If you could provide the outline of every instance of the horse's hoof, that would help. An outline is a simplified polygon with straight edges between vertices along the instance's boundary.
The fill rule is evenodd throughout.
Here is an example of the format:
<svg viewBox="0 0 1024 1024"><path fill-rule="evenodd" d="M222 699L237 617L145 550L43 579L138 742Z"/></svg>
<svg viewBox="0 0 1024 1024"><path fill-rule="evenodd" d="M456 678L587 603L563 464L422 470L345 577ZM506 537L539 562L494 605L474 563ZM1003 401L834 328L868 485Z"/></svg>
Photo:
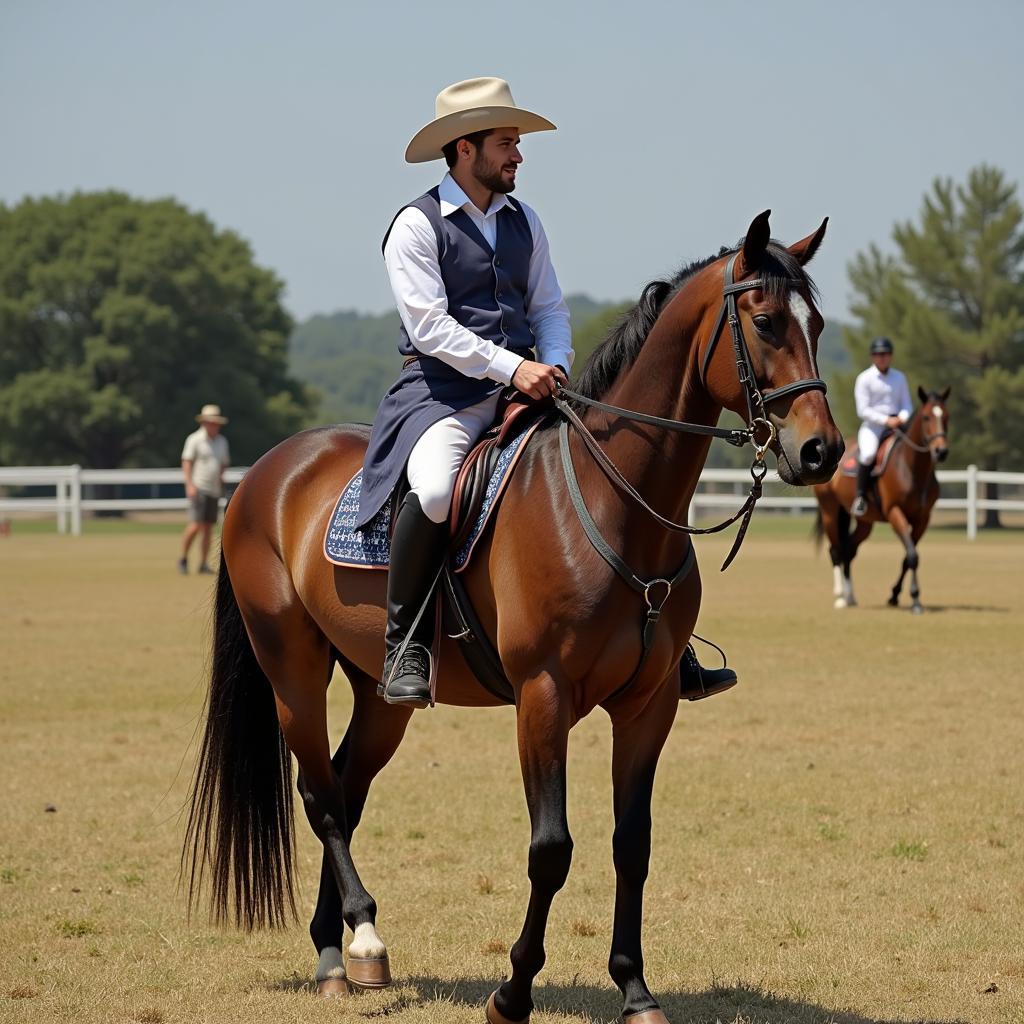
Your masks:
<svg viewBox="0 0 1024 1024"><path fill-rule="evenodd" d="M835 599L833 606L836 609L843 609L847 607L847 602L843 597L839 597Z"/></svg>
<svg viewBox="0 0 1024 1024"><path fill-rule="evenodd" d="M377 958L362 958L350 956L346 965L348 982L353 987L359 989L380 989L388 987L392 982L388 956Z"/></svg>
<svg viewBox="0 0 1024 1024"><path fill-rule="evenodd" d="M528 1024L529 1020L529 1015L525 1018L519 1021L514 1021L506 1017L497 1010L495 1003L495 993L492 993L488 999L485 1012L487 1024Z"/></svg>
<svg viewBox="0 0 1024 1024"><path fill-rule="evenodd" d="M671 1024L662 1010L658 1008L628 1015L623 1018L624 1024Z"/></svg>
<svg viewBox="0 0 1024 1024"><path fill-rule="evenodd" d="M911 612L916 615L923 613L923 606L919 604L914 604L911 608Z"/></svg>
<svg viewBox="0 0 1024 1024"><path fill-rule="evenodd" d="M891 597L887 600L887 604L891 607L897 607L899 602L898 603L898 598Z"/></svg>
<svg viewBox="0 0 1024 1024"><path fill-rule="evenodd" d="M349 985L344 977L331 977L318 982L317 987L317 995L323 998L336 998L347 997L350 992Z"/></svg>

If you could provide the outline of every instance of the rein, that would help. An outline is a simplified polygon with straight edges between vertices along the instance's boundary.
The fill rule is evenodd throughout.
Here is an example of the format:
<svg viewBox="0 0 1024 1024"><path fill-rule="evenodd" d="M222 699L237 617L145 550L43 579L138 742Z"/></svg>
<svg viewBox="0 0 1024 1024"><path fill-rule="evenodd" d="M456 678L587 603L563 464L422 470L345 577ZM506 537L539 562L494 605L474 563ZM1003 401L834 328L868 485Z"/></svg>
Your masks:
<svg viewBox="0 0 1024 1024"><path fill-rule="evenodd" d="M554 403L565 419L573 425L586 447L610 480L666 529L693 535L712 534L727 528L742 517L743 521L732 549L721 567L723 572L734 559L744 538L754 508L762 493L762 482L767 470L763 459L777 435L774 425L764 416L768 403L784 397L812 390L827 392L827 384L819 378L800 379L770 391L758 389L752 362L739 319L736 296L743 292L762 288L765 282L760 278L738 282L733 281L733 269L739 254L734 254L727 263L724 276L723 301L701 365L701 382L705 383L708 366L724 324L728 319L735 351L738 378L745 391L748 408L748 426L738 430L679 421L623 408L586 397L561 385L557 386ZM564 399L566 397L610 414L672 431L720 438L737 447L750 443L754 446L754 457L750 468L753 484L744 503L734 515L713 527L700 529L677 523L661 515L649 505L612 462L579 416ZM571 467L567 446L563 451L563 462L568 480ZM763 429L766 434L763 443L758 440L758 432Z"/></svg>
<svg viewBox="0 0 1024 1024"><path fill-rule="evenodd" d="M578 518L594 549L630 587L644 597L647 608L642 627L643 648L638 665L628 680L611 695L610 700L628 687L639 674L653 646L656 625L674 586L686 577L695 562L694 548L690 543L683 563L671 577L657 577L646 581L635 573L604 539L586 505L572 461L569 443L569 425L573 425L585 447L612 483L632 499L663 528L692 536L717 533L743 518L733 545L720 570L726 570L739 552L756 504L762 494L762 483L767 471L765 456L778 433L766 414L768 404L781 398L813 390L827 391L827 384L819 378L804 378L769 391L759 389L738 313L736 295L763 287L763 278L734 282L733 271L738 254L734 254L726 264L722 304L701 365L700 378L705 387L707 370L725 321L729 322L739 381L744 390L748 413L748 426L738 430L674 420L615 406L586 397L559 384L552 400L563 417L559 427L559 444L565 479ZM565 398L569 398L609 414L668 430L722 439L739 448L750 442L755 449L750 469L753 483L743 505L728 519L710 528L697 528L670 520L653 509L621 473ZM764 430L764 442L758 441L758 433Z"/></svg>
<svg viewBox="0 0 1024 1024"><path fill-rule="evenodd" d="M922 454L931 452L930 443L935 440L944 438L948 435L945 431L937 432L930 435L924 434L925 445L919 445L911 439L909 435L900 428L894 428L893 432L899 441L904 442L914 451Z"/></svg>

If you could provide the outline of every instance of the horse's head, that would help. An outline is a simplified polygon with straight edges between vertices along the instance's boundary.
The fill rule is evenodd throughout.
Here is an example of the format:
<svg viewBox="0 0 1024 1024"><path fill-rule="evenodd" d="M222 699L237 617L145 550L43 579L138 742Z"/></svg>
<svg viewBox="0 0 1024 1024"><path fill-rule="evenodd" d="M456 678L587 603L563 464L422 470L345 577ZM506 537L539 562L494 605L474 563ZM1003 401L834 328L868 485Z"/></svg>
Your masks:
<svg viewBox="0 0 1024 1024"><path fill-rule="evenodd" d="M827 218L813 234L786 248L770 239L768 210L754 219L740 249L714 263L706 272L719 275L719 289L735 295L736 324L727 316L716 332L710 320L700 356L704 385L716 402L745 418L762 419L760 444L767 440L777 458L780 477L788 483L809 485L830 479L844 449L842 436L831 415L816 365L817 339L825 323L816 305L816 288L803 269L817 251L825 234ZM743 360L749 362L749 384L743 381Z"/></svg>
<svg viewBox="0 0 1024 1024"><path fill-rule="evenodd" d="M918 395L922 403L917 415L920 419L923 444L927 446L934 462L943 462L948 457L949 451L947 435L948 431L948 414L947 401L952 388L948 387L940 393L935 391L927 392L924 388L918 387Z"/></svg>

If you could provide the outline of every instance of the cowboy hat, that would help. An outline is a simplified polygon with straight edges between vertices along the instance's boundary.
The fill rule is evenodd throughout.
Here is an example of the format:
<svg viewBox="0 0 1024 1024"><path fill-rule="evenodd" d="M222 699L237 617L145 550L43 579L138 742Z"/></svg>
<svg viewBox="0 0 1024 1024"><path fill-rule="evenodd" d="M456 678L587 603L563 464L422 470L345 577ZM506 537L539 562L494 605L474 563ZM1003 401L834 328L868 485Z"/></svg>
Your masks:
<svg viewBox="0 0 1024 1024"><path fill-rule="evenodd" d="M436 98L435 119L422 128L413 138L406 149L405 160L410 163L424 162L442 158L442 147L460 137L480 131L504 127L514 127L522 134L535 131L554 130L557 126L538 114L516 107L508 83L500 78L484 77L458 82L442 90Z"/></svg>
<svg viewBox="0 0 1024 1024"><path fill-rule="evenodd" d="M197 422L211 422L223 425L229 422L228 418L222 415L219 405L213 404L207 404L202 407L201 412L195 418Z"/></svg>

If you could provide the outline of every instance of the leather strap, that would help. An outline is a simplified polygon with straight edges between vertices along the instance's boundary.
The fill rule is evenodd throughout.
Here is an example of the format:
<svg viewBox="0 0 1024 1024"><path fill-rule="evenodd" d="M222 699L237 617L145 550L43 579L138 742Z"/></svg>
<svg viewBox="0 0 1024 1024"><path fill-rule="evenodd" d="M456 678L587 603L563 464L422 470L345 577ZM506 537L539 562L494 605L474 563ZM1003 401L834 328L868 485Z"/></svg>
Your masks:
<svg viewBox="0 0 1024 1024"><path fill-rule="evenodd" d="M642 650L640 659L633 673L608 699L612 699L628 688L640 673L653 647L658 623L663 609L675 586L685 578L692 569L696 560L693 545L689 542L683 563L671 578L656 577L647 581L638 576L602 536L585 503L574 468L569 447L567 424L563 421L559 428L559 444L567 487L579 520L591 543L600 555L629 586L644 597L647 607L642 626Z"/></svg>
<svg viewBox="0 0 1024 1024"><path fill-rule="evenodd" d="M671 531L695 535L713 534L724 530L750 511L760 494L759 486L755 498L753 488L740 508L735 514L723 522L707 528L698 528L675 522L663 516L651 507L611 461L592 434L574 411L568 406L556 399L556 404L565 417L559 428L561 432L567 432L567 421L573 425L588 450L611 481L645 510L659 525ZM765 468L760 475L764 476Z"/></svg>

